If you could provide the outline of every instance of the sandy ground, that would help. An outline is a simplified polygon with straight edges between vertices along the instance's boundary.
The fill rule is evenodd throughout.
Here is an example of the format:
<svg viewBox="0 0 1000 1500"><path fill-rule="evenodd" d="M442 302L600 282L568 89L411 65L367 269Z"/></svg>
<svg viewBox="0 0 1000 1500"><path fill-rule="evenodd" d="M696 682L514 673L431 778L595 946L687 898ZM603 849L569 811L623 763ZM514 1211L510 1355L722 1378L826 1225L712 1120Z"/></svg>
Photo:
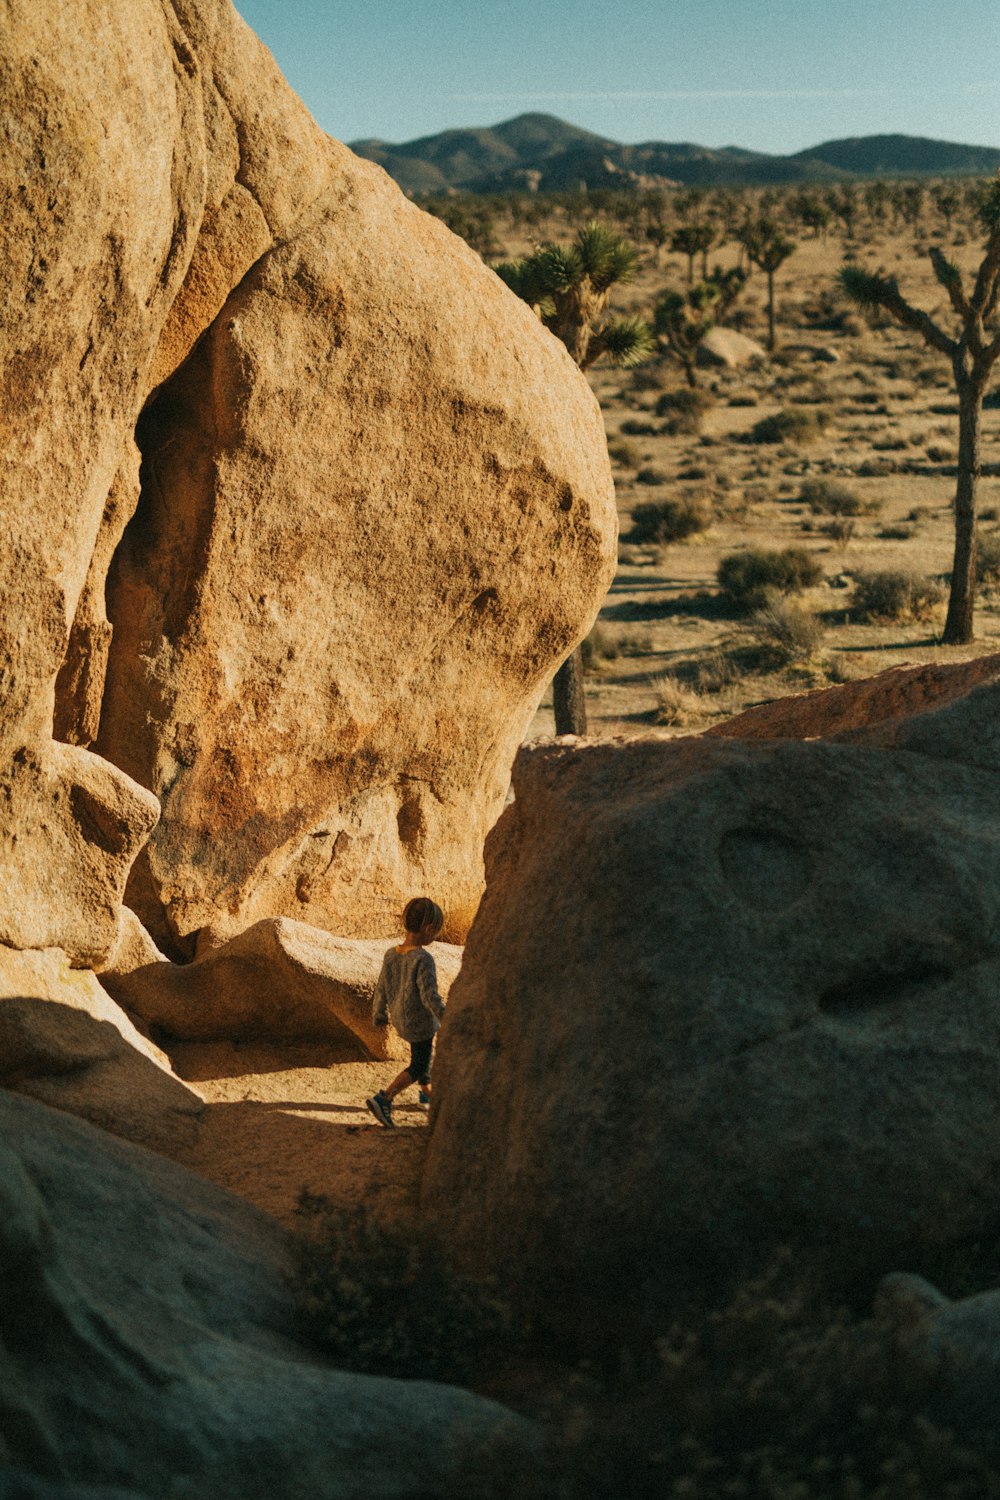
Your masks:
<svg viewBox="0 0 1000 1500"><path fill-rule="evenodd" d="M287 1225L294 1224L296 1199L303 1188L347 1205L365 1201L383 1217L415 1209L426 1136L427 1110L418 1104L416 1088L401 1096L396 1105L397 1128L392 1131L378 1125L365 1106L365 1098L394 1077L399 1064L340 1062L334 1049L320 1045L277 1048L273 1044L177 1043L170 1051L177 1074L195 1085L207 1103L196 1144L176 1158L193 1171L246 1198Z"/></svg>

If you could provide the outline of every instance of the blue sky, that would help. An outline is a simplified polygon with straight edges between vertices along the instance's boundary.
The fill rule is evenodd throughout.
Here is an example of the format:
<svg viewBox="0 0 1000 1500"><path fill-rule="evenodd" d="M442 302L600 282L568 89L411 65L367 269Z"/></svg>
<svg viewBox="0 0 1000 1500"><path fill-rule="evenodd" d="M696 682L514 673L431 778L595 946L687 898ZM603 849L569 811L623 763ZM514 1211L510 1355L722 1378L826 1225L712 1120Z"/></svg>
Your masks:
<svg viewBox="0 0 1000 1500"><path fill-rule="evenodd" d="M273 52L285 74L325 130L344 141L373 135L397 143L452 126L489 125L531 109L549 112L618 141L687 140L710 146L737 145L769 152L791 152L842 136L897 132L981 145L1000 145L1000 0L703 0L410 0L236 0L238 10Z"/></svg>

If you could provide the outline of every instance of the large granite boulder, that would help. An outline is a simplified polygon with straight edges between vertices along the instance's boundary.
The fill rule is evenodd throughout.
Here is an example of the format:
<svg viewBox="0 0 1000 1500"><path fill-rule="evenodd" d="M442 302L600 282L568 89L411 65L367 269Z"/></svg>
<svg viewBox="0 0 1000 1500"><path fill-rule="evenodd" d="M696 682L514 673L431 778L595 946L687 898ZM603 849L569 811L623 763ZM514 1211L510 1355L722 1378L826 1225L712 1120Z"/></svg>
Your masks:
<svg viewBox="0 0 1000 1500"><path fill-rule="evenodd" d="M122 877L153 822L151 792L163 808L162 833L133 873L129 897L173 957L190 956L201 927L231 936L264 916L288 915L349 936L393 929L403 900L425 888L445 906L455 935L466 926L481 889L480 841L505 796L507 766L548 676L587 629L614 567L614 499L598 406L564 350L464 244L405 200L386 176L321 133L227 0L128 0L19 8L0 33L2 88L0 391L0 591L0 880L5 910L0 940L21 948L63 947L79 965L106 959ZM94 743L109 767L78 818L76 785L94 776L84 748ZM106 851L108 819L130 830Z"/></svg>
<svg viewBox="0 0 1000 1500"><path fill-rule="evenodd" d="M151 961L134 935L137 919L128 914L121 949L101 975L102 984L120 1004L168 1037L195 1041L267 1039L282 1043L319 1041L336 1044L346 1058L408 1058L410 1048L391 1029L372 1026L374 991L389 940L344 939L287 918L264 919L232 939L201 952L191 964L172 964L156 954ZM436 942L433 949L441 994L446 997L461 963L462 949Z"/></svg>
<svg viewBox="0 0 1000 1500"><path fill-rule="evenodd" d="M523 750L515 768L515 797L487 844L487 888L440 1037L423 1205L463 1256L518 1280L552 1276L605 1301L668 1297L684 1272L753 1265L779 1242L794 1242L833 1268L919 1266L921 1255L993 1225L998 1190L997 1087L1000 1065L1000 687L987 686L936 711L857 733L859 743L769 743L714 739L554 744Z"/></svg>
<svg viewBox="0 0 1000 1500"><path fill-rule="evenodd" d="M22 951L0 946L0 1085L82 1117L115 1134L167 1153L192 1143L203 1106L200 1096L174 1074L167 1056L134 1026L90 971L70 968L62 950Z"/></svg>
<svg viewBox="0 0 1000 1500"><path fill-rule="evenodd" d="M0 1092L0 1256L5 1287L0 1302L0 1464L76 1482L183 1500L258 1500L263 1494L286 1500L401 1500L418 1494L463 1493L455 1477L473 1472L494 1443L526 1448L534 1442L532 1426L495 1404L447 1386L360 1376L333 1369L294 1339L287 1241L272 1219L171 1163L29 1101Z"/></svg>

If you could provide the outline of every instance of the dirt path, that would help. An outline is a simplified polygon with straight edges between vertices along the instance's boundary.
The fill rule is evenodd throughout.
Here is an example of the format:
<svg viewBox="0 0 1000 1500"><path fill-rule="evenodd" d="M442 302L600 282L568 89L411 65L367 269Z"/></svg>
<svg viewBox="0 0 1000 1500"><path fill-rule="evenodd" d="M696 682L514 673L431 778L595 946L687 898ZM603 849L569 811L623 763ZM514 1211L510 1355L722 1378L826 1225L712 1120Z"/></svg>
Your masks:
<svg viewBox="0 0 1000 1500"><path fill-rule="evenodd" d="M398 1128L391 1131L377 1125L365 1107L365 1098L391 1079L399 1064L339 1061L335 1049L324 1045L278 1047L264 1044L178 1043L171 1050L176 1073L196 1086L207 1102L197 1142L176 1158L191 1170L244 1197L290 1226L294 1221L295 1204L302 1188L348 1205L364 1201L383 1215L412 1211L415 1205L426 1139L427 1111L419 1106L414 1088L396 1106Z"/></svg>

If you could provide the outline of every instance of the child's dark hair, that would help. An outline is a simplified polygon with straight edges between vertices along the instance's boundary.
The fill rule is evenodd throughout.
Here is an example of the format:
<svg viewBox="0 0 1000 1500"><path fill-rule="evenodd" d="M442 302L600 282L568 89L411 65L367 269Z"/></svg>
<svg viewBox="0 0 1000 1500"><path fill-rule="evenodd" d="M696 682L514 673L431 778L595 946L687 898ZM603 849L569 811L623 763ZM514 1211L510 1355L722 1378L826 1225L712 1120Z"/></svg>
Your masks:
<svg viewBox="0 0 1000 1500"><path fill-rule="evenodd" d="M442 910L436 903L426 897L418 897L408 901L403 914L404 925L407 932L418 933L426 928L438 931L443 927L444 919Z"/></svg>

